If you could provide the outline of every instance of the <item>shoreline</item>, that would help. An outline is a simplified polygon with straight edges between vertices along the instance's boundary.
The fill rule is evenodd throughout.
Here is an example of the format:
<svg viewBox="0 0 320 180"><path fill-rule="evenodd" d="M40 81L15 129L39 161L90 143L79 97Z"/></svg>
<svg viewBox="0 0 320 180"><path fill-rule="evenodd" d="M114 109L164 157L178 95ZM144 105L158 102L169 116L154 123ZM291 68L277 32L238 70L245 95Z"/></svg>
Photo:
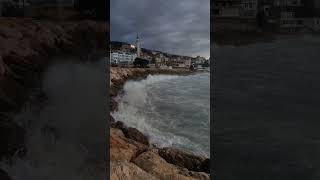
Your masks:
<svg viewBox="0 0 320 180"><path fill-rule="evenodd" d="M152 174L155 178L166 179L210 179L210 159L205 157L194 155L193 153L169 147L160 148L149 143L149 138L135 128L127 127L124 123L113 118L110 113L110 149L111 171L111 178L116 178L121 175L118 171L119 165L112 162L132 163L130 165L136 166L144 171L142 174ZM146 78L150 75L162 74L165 75L191 75L199 72L193 72L189 70L151 69L125 68L116 68L112 67L110 70L110 112L116 111L118 106L115 98L122 93L123 86L127 81L134 80L141 80ZM156 169L151 169L143 164L149 164L152 163ZM157 173L158 169L164 169L164 167L169 170Z"/></svg>

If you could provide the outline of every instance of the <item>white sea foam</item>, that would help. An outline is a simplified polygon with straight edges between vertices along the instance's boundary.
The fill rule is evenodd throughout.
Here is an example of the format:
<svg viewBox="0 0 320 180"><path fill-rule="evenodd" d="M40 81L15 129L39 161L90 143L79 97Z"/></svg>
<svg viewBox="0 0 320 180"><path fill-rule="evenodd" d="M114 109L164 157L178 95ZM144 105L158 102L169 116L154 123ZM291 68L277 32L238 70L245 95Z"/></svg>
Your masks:
<svg viewBox="0 0 320 180"><path fill-rule="evenodd" d="M202 155L209 156L209 152L203 149L199 144L182 133L183 129L179 129L180 125L192 126L187 124L181 124L179 119L184 117L177 117L184 113L183 110L177 111L177 116L170 114L163 114L162 108L159 109L159 105L166 107L172 104L172 106L180 106L174 103L192 104L196 107L201 108L208 108L209 104L205 105L200 100L192 99L188 99L188 97L179 96L175 96L177 89L181 89L180 93L185 94L190 91L199 92L199 87L192 85L183 90L183 87L177 84L182 82L187 83L191 81L196 82L191 79L197 79L199 75L191 76L181 76L159 75L150 75L145 80L137 81L129 81L124 86L124 93L118 100L118 111L113 113L115 119L123 122L130 127L134 127L138 129L149 137L152 144L155 144L160 147L182 147L186 150L190 150L197 154ZM199 122L198 125L202 125L209 129L209 117L207 122ZM199 109L199 112L205 111L209 115L208 109ZM171 95L165 96L159 96L162 92ZM189 132L195 134L197 132Z"/></svg>

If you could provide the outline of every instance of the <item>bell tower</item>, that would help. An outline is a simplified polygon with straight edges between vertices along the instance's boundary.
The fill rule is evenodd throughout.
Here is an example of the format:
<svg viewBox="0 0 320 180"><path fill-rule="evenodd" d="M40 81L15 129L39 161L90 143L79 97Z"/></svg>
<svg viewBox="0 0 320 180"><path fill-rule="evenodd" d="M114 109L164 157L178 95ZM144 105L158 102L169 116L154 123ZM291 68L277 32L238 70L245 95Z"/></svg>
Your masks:
<svg viewBox="0 0 320 180"><path fill-rule="evenodd" d="M137 33L136 41L137 55L137 57L140 57L141 53L140 41L139 36Z"/></svg>

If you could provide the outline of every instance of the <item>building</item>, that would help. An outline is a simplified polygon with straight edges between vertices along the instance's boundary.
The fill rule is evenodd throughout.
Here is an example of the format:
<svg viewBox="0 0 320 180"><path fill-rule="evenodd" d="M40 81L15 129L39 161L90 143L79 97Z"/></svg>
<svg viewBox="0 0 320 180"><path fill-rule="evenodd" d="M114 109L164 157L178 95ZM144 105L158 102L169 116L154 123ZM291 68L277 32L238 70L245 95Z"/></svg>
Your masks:
<svg viewBox="0 0 320 180"><path fill-rule="evenodd" d="M258 10L258 0L241 0L240 4L241 8L240 15L244 17L251 17L255 18L257 14Z"/></svg>
<svg viewBox="0 0 320 180"><path fill-rule="evenodd" d="M240 16L240 9L239 9L241 2L241 0L217 0L213 1L213 6L212 10L213 16L220 17L236 17Z"/></svg>
<svg viewBox="0 0 320 180"><path fill-rule="evenodd" d="M111 52L110 55L110 62L111 64L122 65L129 65L133 64L134 60L136 59L137 55L133 53L121 52Z"/></svg>
<svg viewBox="0 0 320 180"><path fill-rule="evenodd" d="M206 59L204 57L198 56L195 58L194 59L193 63L200 64L201 64L205 63Z"/></svg>
<svg viewBox="0 0 320 180"><path fill-rule="evenodd" d="M0 18L1 16L12 17L23 17L24 15L25 8L29 6L31 4L25 0L0 0Z"/></svg>
<svg viewBox="0 0 320 180"><path fill-rule="evenodd" d="M137 33L136 42L137 56L138 57L140 58L141 54L141 49L139 36Z"/></svg>

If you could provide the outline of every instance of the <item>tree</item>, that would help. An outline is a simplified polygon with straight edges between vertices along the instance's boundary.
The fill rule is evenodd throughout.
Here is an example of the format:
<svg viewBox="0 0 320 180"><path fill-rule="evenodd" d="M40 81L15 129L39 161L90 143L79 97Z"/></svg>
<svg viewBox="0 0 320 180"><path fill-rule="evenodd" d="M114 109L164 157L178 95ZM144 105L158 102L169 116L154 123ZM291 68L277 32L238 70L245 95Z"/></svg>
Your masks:
<svg viewBox="0 0 320 180"><path fill-rule="evenodd" d="M145 68L148 67L149 61L145 59L140 58L136 58L134 61L134 66L137 67Z"/></svg>

